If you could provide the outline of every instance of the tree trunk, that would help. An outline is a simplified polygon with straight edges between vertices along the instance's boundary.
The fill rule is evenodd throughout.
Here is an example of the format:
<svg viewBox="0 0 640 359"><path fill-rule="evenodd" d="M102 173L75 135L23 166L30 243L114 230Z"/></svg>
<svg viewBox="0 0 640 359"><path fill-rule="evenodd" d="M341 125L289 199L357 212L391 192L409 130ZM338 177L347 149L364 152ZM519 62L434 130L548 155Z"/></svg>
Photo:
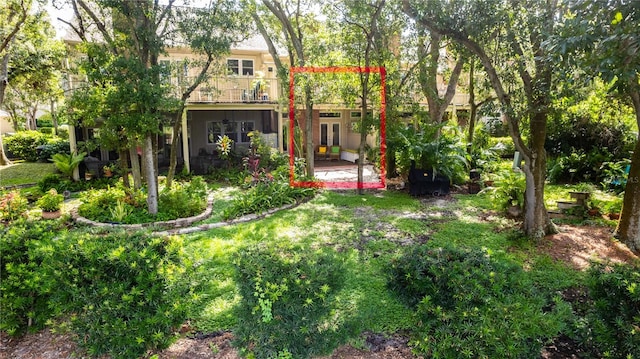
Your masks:
<svg viewBox="0 0 640 359"><path fill-rule="evenodd" d="M4 151L3 145L2 134L1 132L0 134L0 165L3 166L11 164L11 162L7 157Z"/></svg>
<svg viewBox="0 0 640 359"><path fill-rule="evenodd" d="M119 150L119 155L120 167L122 172L123 184L125 188L130 188L129 170L128 159L128 151L124 150L120 149L122 150Z"/></svg>
<svg viewBox="0 0 640 359"><path fill-rule="evenodd" d="M364 194L363 184L364 180L364 166L365 148L368 126L367 116L368 108L368 103L367 99L368 93L368 83L369 78L368 73L364 73L362 76L361 107L361 116L360 137L360 141L358 151L359 156L358 160L357 175L357 193L360 195Z"/></svg>
<svg viewBox="0 0 640 359"><path fill-rule="evenodd" d="M155 171L152 134L145 135L145 138L143 148L143 162L144 172L147 185L147 204L148 210L151 215L156 215L158 212L158 197L157 176Z"/></svg>
<svg viewBox="0 0 640 359"><path fill-rule="evenodd" d="M57 136L58 136L58 125L57 116L55 112L55 101L52 99L50 102L50 108L52 120L52 124L54 131L54 135Z"/></svg>
<svg viewBox="0 0 640 359"><path fill-rule="evenodd" d="M635 253L640 254L640 137L639 135L632 156L631 165L626 185L621 214L616 231L616 236L619 240L627 245ZM631 91L630 95L635 111L638 128L640 129L640 91Z"/></svg>
<svg viewBox="0 0 640 359"><path fill-rule="evenodd" d="M471 155L473 148L473 141L476 121L477 111L477 106L475 102L475 61L471 59L470 63L469 76L469 103L468 101L470 107L469 122L467 138L467 154Z"/></svg>
<svg viewBox="0 0 640 359"><path fill-rule="evenodd" d="M305 84L305 97L306 117L305 121L306 145L306 154L307 176L312 177L314 176L314 155L313 132L313 107L312 94L311 87L307 81Z"/></svg>
<svg viewBox="0 0 640 359"><path fill-rule="evenodd" d="M133 179L134 187L135 190L139 190L142 186L142 177L140 169L140 162L138 156L137 145L137 141L132 143L129 149L129 154L131 165L131 171Z"/></svg>
<svg viewBox="0 0 640 359"><path fill-rule="evenodd" d="M7 82L7 72L9 56L8 51L3 58L0 64L0 108L4 101L4 96L6 88ZM2 134L0 131L0 165L7 165L11 163L7 157L4 151L3 143L2 138Z"/></svg>
<svg viewBox="0 0 640 359"><path fill-rule="evenodd" d="M166 179L166 186L171 187L173 179L174 178L177 166L177 158L178 144L179 132L180 134L182 124L183 108L177 112L175 121L172 128L172 139L170 149L170 155L169 168Z"/></svg>

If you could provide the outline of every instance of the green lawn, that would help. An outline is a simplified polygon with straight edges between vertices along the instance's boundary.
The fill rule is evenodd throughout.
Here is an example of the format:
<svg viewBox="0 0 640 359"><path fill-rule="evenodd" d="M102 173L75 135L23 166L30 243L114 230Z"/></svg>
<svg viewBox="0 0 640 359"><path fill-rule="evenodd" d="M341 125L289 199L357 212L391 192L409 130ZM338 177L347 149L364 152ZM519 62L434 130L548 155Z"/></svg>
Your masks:
<svg viewBox="0 0 640 359"><path fill-rule="evenodd" d="M34 184L46 176L55 172L55 166L51 163L46 163L18 162L7 166L0 166L0 187L6 187L29 184Z"/></svg>
<svg viewBox="0 0 640 359"><path fill-rule="evenodd" d="M243 355L262 357L310 357L328 354L343 343L364 349L363 333L370 332L386 335L400 334L409 338L411 346L423 355L433 351L433 357L452 357L452 351L471 357L529 357L561 334L574 340L591 340L586 315L577 311L562 295L566 290L587 288L588 275L551 258L520 234L517 223L495 212L488 194L414 198L405 192L379 191L357 196L353 191L320 191L313 199L300 205L251 222L225 226L175 237L175 258L184 257L180 281L187 289L179 302L161 304L173 308L183 308L193 331L204 333L232 330ZM108 257L124 271L154 260L171 261L173 257L160 247L157 252L127 251L110 241L99 241L109 229L72 228L70 236L57 240L54 231L44 230L48 240L38 238L34 253L50 255L56 246L84 251L84 241L90 242L95 255ZM150 298L163 285L155 278L174 278L173 270L141 271L132 288L110 288L123 296L112 299L120 306L132 305L131 296L146 291L136 288L147 284ZM433 286L451 285L447 290L438 289L419 296L417 305L411 306L395 284L418 279L424 275L429 280L443 275L446 280ZM220 222L222 212L240 190L233 187L216 187L214 194L214 213L204 223ZM547 186L549 201L566 198L573 186ZM419 270L397 272L397 263L408 262ZM451 291L453 307L434 302ZM425 246L428 254L412 257L406 254ZM32 164L20 164L13 167L24 171ZM443 251L445 260L438 263L438 251ZM94 263L88 263L86 273L92 273ZM95 321L96 328L112 328ZM142 344L145 338L132 338ZM2 168L3 175L13 168ZM127 326L116 318L116 325ZM43 171L31 166L31 172ZM120 239L124 233L114 232ZM587 352L591 347L580 348Z"/></svg>
<svg viewBox="0 0 640 359"><path fill-rule="evenodd" d="M311 201L300 206L254 222L184 236L186 250L194 262L200 263L198 277L205 278L198 296L198 305L192 308L193 317L191 322L198 331L209 332L231 330L247 323L238 323L234 309L240 302L237 284L233 279L235 255L255 243L270 245L295 242L310 251L320 248L334 248L345 261L345 284L330 305L338 342L359 345L360 334L366 331L390 334L400 332L409 332L417 325L413 310L403 304L395 294L387 288L389 265L403 248L425 242L435 246L450 245L473 249L490 251L493 256L531 268L525 275L528 281L536 281L536 287L543 288L542 297L550 299L559 291L582 283L584 275L561 264L552 262L548 256L537 253L528 243L517 240L512 222L498 217L491 221L481 220L479 215L491 209L487 196L456 195L454 201L439 199L426 201L410 197L404 193L389 191L359 196L351 193L323 192ZM515 316L516 326L525 325L529 318ZM527 306L526 298L520 305Z"/></svg>

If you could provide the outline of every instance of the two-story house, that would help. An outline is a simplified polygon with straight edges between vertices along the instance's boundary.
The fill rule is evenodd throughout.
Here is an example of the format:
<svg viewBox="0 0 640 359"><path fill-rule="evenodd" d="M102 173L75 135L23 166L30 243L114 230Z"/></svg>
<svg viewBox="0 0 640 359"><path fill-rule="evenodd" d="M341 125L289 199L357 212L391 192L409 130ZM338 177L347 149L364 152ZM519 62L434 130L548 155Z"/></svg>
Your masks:
<svg viewBox="0 0 640 359"><path fill-rule="evenodd" d="M282 93L282 88L276 75L275 64L262 38L258 36L249 39L235 46L219 67L224 69L194 90L187 102L186 113L183 117L180 139L188 139L178 144L178 161L195 173L204 173L214 161L218 138L225 135L232 139L236 150L240 151L249 145L249 132L258 130L272 147L284 152L288 150L288 93ZM355 130L355 123L360 120L360 110L336 104L315 104L313 114L313 131L312 138L314 145L341 146L341 159L354 162L358 158L353 154L359 145L360 135ZM189 79L195 77L200 69L192 65L195 55L187 48L169 48L167 55L159 59L160 64L171 66L173 74L169 80L179 92L181 83L190 83ZM171 127L166 127L159 141L159 163L166 163L171 145ZM449 112L466 111L468 99L467 94L457 94L450 106ZM74 130L74 141L79 141L92 137L93 129L82 128ZM114 160L116 155L105 150L96 155L103 161ZM373 148L379 145L378 136L369 136L368 142ZM70 76L65 87L73 89L73 82L81 81Z"/></svg>

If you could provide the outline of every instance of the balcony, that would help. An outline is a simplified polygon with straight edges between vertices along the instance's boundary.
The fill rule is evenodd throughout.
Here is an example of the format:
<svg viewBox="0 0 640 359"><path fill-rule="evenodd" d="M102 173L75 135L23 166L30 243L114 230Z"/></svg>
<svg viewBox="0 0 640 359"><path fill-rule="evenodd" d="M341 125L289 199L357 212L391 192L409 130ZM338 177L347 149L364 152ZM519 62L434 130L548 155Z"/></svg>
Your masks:
<svg viewBox="0 0 640 359"><path fill-rule="evenodd" d="M206 83L199 86L191 95L188 100L189 103L277 103L280 93L280 87L278 79L274 78L264 78L241 76L225 76L212 78ZM189 79L183 83L188 83L193 79Z"/></svg>

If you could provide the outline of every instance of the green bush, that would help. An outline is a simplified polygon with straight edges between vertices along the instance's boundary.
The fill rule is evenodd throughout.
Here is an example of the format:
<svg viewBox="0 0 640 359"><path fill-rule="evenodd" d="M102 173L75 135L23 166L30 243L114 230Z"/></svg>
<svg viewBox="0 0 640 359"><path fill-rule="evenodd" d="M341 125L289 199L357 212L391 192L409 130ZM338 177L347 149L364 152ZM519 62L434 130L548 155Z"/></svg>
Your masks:
<svg viewBox="0 0 640 359"><path fill-rule="evenodd" d="M245 354L250 354L257 358L273 358L286 353L296 358L304 358L329 351L338 344L332 309L335 296L344 284L344 263L333 250L327 248L313 249L291 244L279 243L277 244L259 244L238 252L234 261L235 267L235 279L242 299L236 309L237 325L234 331L238 345Z"/></svg>
<svg viewBox="0 0 640 359"><path fill-rule="evenodd" d="M489 193L491 196L492 203L495 208L502 211L507 211L512 206L516 206L520 208L524 205L524 195L526 187L526 180L524 174L514 171L504 171L499 173L495 181L494 186L487 188L485 191Z"/></svg>
<svg viewBox="0 0 640 359"><path fill-rule="evenodd" d="M146 209L146 193L125 188L120 181L114 187L109 186L105 189L91 189L82 194L81 199L82 204L78 208L78 213L85 218L101 222L117 222L130 224L139 223L147 223L157 221L165 221L192 216L200 213L206 208L207 200L207 185L201 177L193 176L190 183L174 182L170 189L165 188L159 193L158 212L154 217ZM123 216L117 216L115 212L127 214Z"/></svg>
<svg viewBox="0 0 640 359"><path fill-rule="evenodd" d="M51 258L50 266L58 269L56 273L59 286L65 290L55 291L52 301L72 314L72 327L79 336L81 345L93 356L108 354L113 358L138 358L149 349L163 348L169 345L173 332L185 320L190 281L185 280L190 266L185 262L181 241L176 237L151 237L143 233L113 232L94 230L59 239L56 255Z"/></svg>
<svg viewBox="0 0 640 359"><path fill-rule="evenodd" d="M512 138L507 136L508 137L490 137L488 141L488 147L496 154L500 157L505 158L512 158L516 150Z"/></svg>
<svg viewBox="0 0 640 359"><path fill-rule="evenodd" d="M446 176L454 183L465 183L468 173L468 165L466 147L461 141L461 137L456 128L441 126L424 125L419 131L411 127L398 131L397 149L395 154L398 170L403 174L407 174L414 160L418 169L432 169L438 174Z"/></svg>
<svg viewBox="0 0 640 359"><path fill-rule="evenodd" d="M59 221L34 221L21 220L13 223L0 231L0 283L0 307L2 311L0 318L0 331L5 331L11 335L20 334L29 329L33 331L43 328L47 320L57 312L49 306L49 299L52 292L58 288L53 273L48 266L44 265L45 259L54 255L51 245L51 239L58 235L64 230L63 223Z"/></svg>
<svg viewBox="0 0 640 359"><path fill-rule="evenodd" d="M201 213L206 208L207 186L202 177L198 176L194 176L190 182L181 183L174 181L171 188L164 188L159 195L159 211L162 211L168 218L182 218L192 216Z"/></svg>
<svg viewBox="0 0 640 359"><path fill-rule="evenodd" d="M42 193L43 193L52 188L56 189L60 194L66 190L77 189L73 187L72 182L68 179L64 179L58 174L49 174L38 181L37 186Z"/></svg>
<svg viewBox="0 0 640 359"><path fill-rule="evenodd" d="M273 208L277 208L310 197L317 192L315 188L303 188L290 186L288 181L280 179L263 182L258 183L246 190L240 193L235 197L230 206L223 210L223 218L228 220L242 216L242 215L254 213L259 214Z"/></svg>
<svg viewBox="0 0 640 359"><path fill-rule="evenodd" d="M24 197L17 191L13 191L2 194L0 198L0 221L7 221L7 222L15 220L21 217L25 216L28 208L28 200Z"/></svg>
<svg viewBox="0 0 640 359"><path fill-rule="evenodd" d="M519 266L507 260L492 257L488 251L476 249L472 250L452 247L436 248L424 245L407 249L397 258L393 260L390 269L389 287L415 309L416 328L412 333L411 345L420 353L430 357L458 358L463 357L486 358L531 358L538 357L546 339L554 337L561 331L570 314L569 306L558 299L549 304L548 297L537 291Z"/></svg>
<svg viewBox="0 0 640 359"><path fill-rule="evenodd" d="M6 136L3 141L7 149L12 155L29 162L36 162L38 159L38 151L36 147L47 144L50 137L37 131L21 131L11 136Z"/></svg>
<svg viewBox="0 0 640 359"><path fill-rule="evenodd" d="M591 296L595 303L594 311L591 316L591 325L596 346L603 352L605 357L616 358L640 358L640 273L637 267L627 265L613 264L593 263L588 272L588 284Z"/></svg>
<svg viewBox="0 0 640 359"><path fill-rule="evenodd" d="M40 146L38 153L38 161L43 162L49 161L54 155L59 153L70 154L70 146L69 142L60 138L56 137L57 138L50 139L47 144Z"/></svg>

